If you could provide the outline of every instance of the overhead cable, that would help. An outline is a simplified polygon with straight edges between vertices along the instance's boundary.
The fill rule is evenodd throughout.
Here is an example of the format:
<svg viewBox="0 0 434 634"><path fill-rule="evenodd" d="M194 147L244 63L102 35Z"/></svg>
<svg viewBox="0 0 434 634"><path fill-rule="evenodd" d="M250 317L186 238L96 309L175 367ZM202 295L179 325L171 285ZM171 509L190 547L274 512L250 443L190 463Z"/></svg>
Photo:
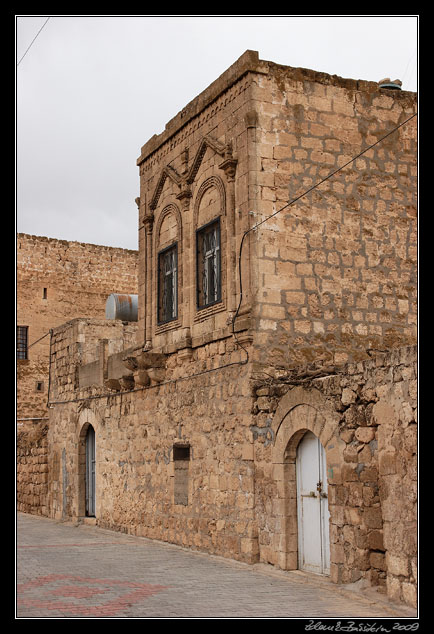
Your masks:
<svg viewBox="0 0 434 634"><path fill-rule="evenodd" d="M238 316L242 301L242 280L241 259L243 244L245 239L248 234L281 212L289 207L346 167L406 124L418 114L415 113L392 130L362 151L337 169L286 204L275 212L244 232L241 241L238 259L239 267L240 289L240 298L237 310L232 320L232 333L238 346L245 352L246 356L244 361L234 362L213 368L191 375L173 379L149 386L144 386L123 391L113 392L61 401L49 401L47 406L58 404L63 404L90 400L114 396L129 394L133 392L155 388L191 378L236 365L244 365L248 362L249 356L248 352L237 339L235 332L235 321Z"/></svg>
<svg viewBox="0 0 434 634"><path fill-rule="evenodd" d="M39 30L35 37L34 37L32 41L21 58L17 64L17 66L19 65L39 35L49 20L50 18L49 16L47 19Z"/></svg>

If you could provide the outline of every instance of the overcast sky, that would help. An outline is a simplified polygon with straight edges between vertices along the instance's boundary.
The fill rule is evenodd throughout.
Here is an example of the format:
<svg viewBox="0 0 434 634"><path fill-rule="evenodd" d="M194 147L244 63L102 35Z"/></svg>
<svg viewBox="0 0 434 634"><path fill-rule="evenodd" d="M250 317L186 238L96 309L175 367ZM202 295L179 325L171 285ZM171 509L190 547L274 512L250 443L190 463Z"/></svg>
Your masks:
<svg viewBox="0 0 434 634"><path fill-rule="evenodd" d="M418 65L418 16L24 16L16 16L16 142L17 162L16 185L16 231L47 237L133 249L137 249L137 208L134 201L139 194L139 174L136 162L142 145L153 135L163 131L166 123L231 65L247 49L259 51L259 58L294 67L302 67L350 78L377 81L386 77L402 80L404 90L417 91Z"/></svg>

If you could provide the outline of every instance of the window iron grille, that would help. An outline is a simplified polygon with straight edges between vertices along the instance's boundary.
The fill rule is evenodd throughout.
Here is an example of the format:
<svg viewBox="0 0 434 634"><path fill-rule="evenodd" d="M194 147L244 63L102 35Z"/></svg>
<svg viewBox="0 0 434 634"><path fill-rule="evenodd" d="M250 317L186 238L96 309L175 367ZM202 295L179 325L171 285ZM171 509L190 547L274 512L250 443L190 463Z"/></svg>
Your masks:
<svg viewBox="0 0 434 634"><path fill-rule="evenodd" d="M219 219L205 226L197 232L197 298L198 308L202 308L221 301L221 272L220 225Z"/></svg>
<svg viewBox="0 0 434 634"><path fill-rule="evenodd" d="M17 359L28 359L28 326L17 326Z"/></svg>
<svg viewBox="0 0 434 634"><path fill-rule="evenodd" d="M177 305L178 301L177 296L177 245L175 244L159 253L159 285L158 294L159 298L158 307L158 323L165 323L177 318Z"/></svg>

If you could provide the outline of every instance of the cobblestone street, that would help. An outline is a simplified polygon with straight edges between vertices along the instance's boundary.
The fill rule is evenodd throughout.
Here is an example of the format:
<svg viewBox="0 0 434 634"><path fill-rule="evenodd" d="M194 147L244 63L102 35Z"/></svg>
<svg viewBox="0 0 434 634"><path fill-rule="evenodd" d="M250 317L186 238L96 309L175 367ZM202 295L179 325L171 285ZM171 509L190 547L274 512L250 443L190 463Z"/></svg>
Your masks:
<svg viewBox="0 0 434 634"><path fill-rule="evenodd" d="M328 579L298 572L284 572L265 565L252 566L192 551L176 546L105 530L82 524L78 526L32 515L17 513L17 577L16 618L208 618L251 619L274 618L321 619L333 618L402 619L416 617L416 610L388 602L385 597L372 590L356 591L331 584Z"/></svg>

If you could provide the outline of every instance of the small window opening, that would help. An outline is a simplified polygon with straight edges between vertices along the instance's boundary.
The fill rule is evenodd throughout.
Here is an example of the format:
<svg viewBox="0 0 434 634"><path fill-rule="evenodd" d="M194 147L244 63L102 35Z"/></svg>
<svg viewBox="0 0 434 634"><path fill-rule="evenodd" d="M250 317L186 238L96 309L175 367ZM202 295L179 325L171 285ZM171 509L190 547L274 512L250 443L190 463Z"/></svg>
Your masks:
<svg viewBox="0 0 434 634"><path fill-rule="evenodd" d="M190 446L174 446L173 449L174 473L174 503L177 504L188 505L189 474L190 452Z"/></svg>
<svg viewBox="0 0 434 634"><path fill-rule="evenodd" d="M16 341L17 345L17 359L28 359L28 326L17 326L17 337Z"/></svg>
<svg viewBox="0 0 434 634"><path fill-rule="evenodd" d="M43 290L43 298L44 300L47 299L47 288L44 287Z"/></svg>
<svg viewBox="0 0 434 634"><path fill-rule="evenodd" d="M43 381L37 381L36 383L35 390L38 392L43 392L44 390L44 385Z"/></svg>
<svg viewBox="0 0 434 634"><path fill-rule="evenodd" d="M173 457L175 461L184 460L190 460L190 446L174 446L173 451Z"/></svg>

